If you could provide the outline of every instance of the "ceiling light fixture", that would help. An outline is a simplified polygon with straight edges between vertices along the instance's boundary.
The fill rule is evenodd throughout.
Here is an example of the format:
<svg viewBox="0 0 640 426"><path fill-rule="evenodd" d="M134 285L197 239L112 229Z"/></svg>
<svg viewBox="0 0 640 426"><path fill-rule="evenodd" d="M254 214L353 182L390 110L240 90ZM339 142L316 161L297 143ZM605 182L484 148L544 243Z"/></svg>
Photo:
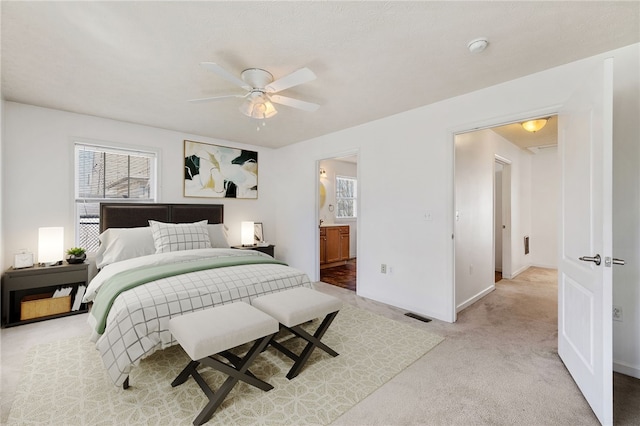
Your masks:
<svg viewBox="0 0 640 426"><path fill-rule="evenodd" d="M521 125L526 131L534 133L542 129L547 123L549 119L549 117L545 118L542 118L533 120L529 120L521 123Z"/></svg>
<svg viewBox="0 0 640 426"><path fill-rule="evenodd" d="M247 100L238 109L245 115L251 118L258 119L265 119L270 118L276 115L277 111L265 93L259 90L254 90L247 95Z"/></svg>
<svg viewBox="0 0 640 426"><path fill-rule="evenodd" d="M480 53L484 51L488 45L488 39L485 37L480 37L469 42L468 44L468 48L471 53Z"/></svg>

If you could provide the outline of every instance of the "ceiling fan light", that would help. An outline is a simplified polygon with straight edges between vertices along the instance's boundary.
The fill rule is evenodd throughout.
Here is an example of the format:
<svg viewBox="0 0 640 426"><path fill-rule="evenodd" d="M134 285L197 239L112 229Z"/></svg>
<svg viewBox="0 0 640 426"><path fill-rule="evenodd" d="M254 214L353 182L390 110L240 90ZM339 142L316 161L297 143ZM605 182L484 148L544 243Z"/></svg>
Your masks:
<svg viewBox="0 0 640 426"><path fill-rule="evenodd" d="M541 119L529 120L521 123L522 127L527 131L534 133L538 131L543 128L547 124L548 118L543 118Z"/></svg>
<svg viewBox="0 0 640 426"><path fill-rule="evenodd" d="M238 109L245 115L251 118L258 119L265 119L270 118L276 115L277 111L272 103L263 95L256 96L252 96L243 103Z"/></svg>
<svg viewBox="0 0 640 426"><path fill-rule="evenodd" d="M274 106L269 100L266 101L256 105L256 109L260 115L261 116L256 118L258 118L267 119L265 118L270 118L276 115L277 111Z"/></svg>

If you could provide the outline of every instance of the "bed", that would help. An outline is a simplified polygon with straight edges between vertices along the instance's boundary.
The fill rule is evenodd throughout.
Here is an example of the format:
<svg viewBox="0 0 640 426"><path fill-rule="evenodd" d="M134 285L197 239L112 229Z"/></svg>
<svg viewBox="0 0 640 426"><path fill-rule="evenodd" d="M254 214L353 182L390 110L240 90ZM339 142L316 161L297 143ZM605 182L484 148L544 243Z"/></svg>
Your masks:
<svg viewBox="0 0 640 426"><path fill-rule="evenodd" d="M170 318L186 313L240 300L247 302L258 296L301 286L311 287L311 282L306 274L258 251L230 249L224 222L223 205L209 204L174 204L102 203L100 207L100 248L96 256L96 265L100 270L88 285L83 301L92 303L88 321L92 329L91 339L96 345L108 374L114 385L128 387L130 371L143 359L156 351L178 344L167 329Z"/></svg>

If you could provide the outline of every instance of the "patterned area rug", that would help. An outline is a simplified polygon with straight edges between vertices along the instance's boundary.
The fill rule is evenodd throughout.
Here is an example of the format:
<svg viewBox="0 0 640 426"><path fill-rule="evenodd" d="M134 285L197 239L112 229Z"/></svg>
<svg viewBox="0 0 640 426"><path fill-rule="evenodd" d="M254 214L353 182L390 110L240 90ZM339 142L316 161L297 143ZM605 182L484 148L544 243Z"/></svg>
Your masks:
<svg viewBox="0 0 640 426"><path fill-rule="evenodd" d="M441 342L443 338L346 304L322 340L341 354L334 358L317 348L299 376L290 381L285 377L292 362L271 347L261 355L250 369L256 376L272 384L275 388L267 393L239 382L210 420L208 424L233 425L263 424L268 425L327 425ZM174 389L169 385L187 363L189 359L179 345L160 351L142 361L130 376L131 386L127 391L115 386L109 380L94 345L84 338L76 338L36 346L29 352L7 424L103 425L120 424L190 424L207 402L207 398L192 378ZM212 389L216 389L227 376L206 368L202 373ZM283 341L297 351L297 340L282 336ZM313 329L318 325L314 322L308 326Z"/></svg>

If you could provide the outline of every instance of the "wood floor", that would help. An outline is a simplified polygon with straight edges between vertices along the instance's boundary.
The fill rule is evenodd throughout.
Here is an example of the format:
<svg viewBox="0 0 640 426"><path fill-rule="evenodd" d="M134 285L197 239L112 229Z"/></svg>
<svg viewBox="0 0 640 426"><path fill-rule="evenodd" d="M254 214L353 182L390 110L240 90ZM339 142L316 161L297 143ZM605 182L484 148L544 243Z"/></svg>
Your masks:
<svg viewBox="0 0 640 426"><path fill-rule="evenodd" d="M356 290L356 259L351 259L345 265L322 269L320 271L320 281L354 291Z"/></svg>

